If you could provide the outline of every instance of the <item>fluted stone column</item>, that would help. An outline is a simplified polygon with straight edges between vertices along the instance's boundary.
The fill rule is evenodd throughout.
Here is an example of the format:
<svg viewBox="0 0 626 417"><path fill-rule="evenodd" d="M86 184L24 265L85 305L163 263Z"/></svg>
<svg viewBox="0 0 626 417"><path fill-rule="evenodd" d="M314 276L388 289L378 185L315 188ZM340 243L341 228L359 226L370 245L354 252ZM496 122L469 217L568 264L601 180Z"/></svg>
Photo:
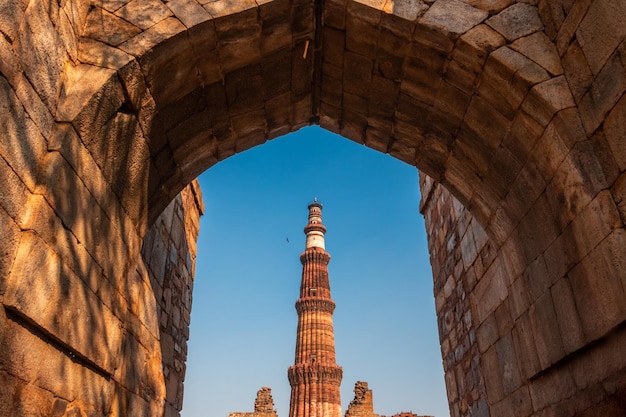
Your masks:
<svg viewBox="0 0 626 417"><path fill-rule="evenodd" d="M342 368L336 362L332 316L336 304L331 298L328 271L330 256L325 250L324 236L326 229L322 222L322 204L315 200L308 205L309 212L308 223L304 229L306 236L305 251L299 256L303 266L300 296L296 303L298 322L295 358L295 364L288 369L288 375L292 391L291 397L289 417L341 417L340 385L342 378Z"/></svg>

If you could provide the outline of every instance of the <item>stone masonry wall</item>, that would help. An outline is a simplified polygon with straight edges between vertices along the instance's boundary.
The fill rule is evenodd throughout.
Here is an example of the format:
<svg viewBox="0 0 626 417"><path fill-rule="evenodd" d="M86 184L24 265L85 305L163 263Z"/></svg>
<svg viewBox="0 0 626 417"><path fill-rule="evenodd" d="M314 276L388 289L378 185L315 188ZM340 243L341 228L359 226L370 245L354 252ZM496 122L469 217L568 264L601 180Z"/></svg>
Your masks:
<svg viewBox="0 0 626 417"><path fill-rule="evenodd" d="M479 265L489 264L493 259L493 253L486 244L488 239L484 231L459 202L427 176L420 175L420 184L422 198L420 209L425 218L429 250L434 281L434 292L445 378L451 417L472 416L489 416L484 379L480 365L480 358L468 292L475 285L476 275L473 269L468 271L463 265L475 263Z"/></svg>
<svg viewBox="0 0 626 417"><path fill-rule="evenodd" d="M182 405L182 385L184 378L197 236L203 207L198 183L194 181L175 198L152 226L144 241L141 258L120 278L119 287L104 278L83 284L73 271L77 264L65 266L62 259L54 255L36 233L26 233L21 238L27 250L17 252L13 271L29 272L30 280L1 291L4 303L0 307L0 416L81 416L178 416ZM41 324L27 315L40 311L51 311L51 321ZM57 239L64 237L59 227ZM67 342L65 336L73 340L73 345Z"/></svg>
<svg viewBox="0 0 626 417"><path fill-rule="evenodd" d="M166 387L165 407L165 417L178 416L182 409L183 397L183 384L185 376L192 296L194 274L197 251L197 239L199 231L199 219L204 209L199 183L195 180L180 193L167 207L150 229L144 240L142 253L157 301L157 315L159 323L161 349L163 360L163 369Z"/></svg>
<svg viewBox="0 0 626 417"><path fill-rule="evenodd" d="M274 402L271 393L271 388L267 387L262 387L257 393L254 405L254 412L231 412L228 417L277 417L276 411L274 407Z"/></svg>
<svg viewBox="0 0 626 417"><path fill-rule="evenodd" d="M626 408L626 376L623 372L626 362L623 347L626 342L625 326L618 324L607 334L579 348L571 347L591 336L582 323L594 321L600 324L608 319L602 311L588 310L585 297L576 297L572 290L578 284L577 267L560 280L551 280L545 263L553 263L557 260L542 257L525 269L520 262L521 250L508 242L501 246L496 245L463 205L429 177L421 174L420 183L422 194L421 211L425 217L434 282L434 290L446 384L452 417L501 415L590 417L599 415L621 416ZM614 257L606 259L606 264L596 264L599 273L603 268L624 267L623 261ZM605 290L600 280L592 292Z"/></svg>
<svg viewBox="0 0 626 417"><path fill-rule="evenodd" d="M385 417L374 412L373 395L373 391L368 388L368 383L363 381L357 381L355 384L354 391L355 395L353 399L350 403L344 417ZM433 417L431 416L419 416L411 412L401 412L393 415L392 417Z"/></svg>
<svg viewBox="0 0 626 417"><path fill-rule="evenodd" d="M358 381L355 384L354 391L355 395L353 399L350 403L344 417L380 417L374 413L373 398L373 393L368 387L368 382Z"/></svg>

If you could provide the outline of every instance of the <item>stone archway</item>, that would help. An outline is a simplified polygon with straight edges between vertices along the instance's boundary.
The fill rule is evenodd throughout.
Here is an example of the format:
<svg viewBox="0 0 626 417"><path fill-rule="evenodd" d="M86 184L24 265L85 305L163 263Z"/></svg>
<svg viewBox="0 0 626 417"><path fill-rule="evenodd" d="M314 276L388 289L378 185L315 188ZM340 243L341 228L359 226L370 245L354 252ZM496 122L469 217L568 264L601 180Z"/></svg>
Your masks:
<svg viewBox="0 0 626 417"><path fill-rule="evenodd" d="M0 274L2 366L13 414L28 415L29 410L72 407L117 415L163 415L168 389L163 375L156 295L140 253L144 236L168 203L201 172L222 159L312 122L414 165L441 183L463 204L453 203L445 191L430 193L423 206L430 228L435 277L443 345L456 355L446 375L451 402L464 415L541 415L565 407L567 415L616 414L623 405L625 356L615 347L625 338L624 147L624 6L603 0L542 3L441 0L434 1L216 2L146 0L87 2L69 0L60 4L14 2L2 8L0 51L1 115L6 132L1 144L0 214L4 237ZM435 244L437 226L448 224L447 237L457 237L456 245ZM464 319L468 343L447 335ZM466 296L464 303L445 294L461 283Z"/></svg>

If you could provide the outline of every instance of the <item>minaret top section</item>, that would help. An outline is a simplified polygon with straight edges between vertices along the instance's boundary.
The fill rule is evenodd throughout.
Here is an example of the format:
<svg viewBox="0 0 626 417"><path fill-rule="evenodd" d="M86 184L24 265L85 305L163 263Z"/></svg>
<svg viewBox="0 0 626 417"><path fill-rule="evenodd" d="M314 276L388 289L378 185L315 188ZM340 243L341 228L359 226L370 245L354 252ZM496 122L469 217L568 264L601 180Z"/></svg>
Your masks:
<svg viewBox="0 0 626 417"><path fill-rule="evenodd" d="M309 203L308 208L309 212L308 219L308 224L304 227L304 232L306 235L306 245L305 250L313 247L325 249L324 234L325 236L326 229L322 222L322 204L315 197L313 202Z"/></svg>

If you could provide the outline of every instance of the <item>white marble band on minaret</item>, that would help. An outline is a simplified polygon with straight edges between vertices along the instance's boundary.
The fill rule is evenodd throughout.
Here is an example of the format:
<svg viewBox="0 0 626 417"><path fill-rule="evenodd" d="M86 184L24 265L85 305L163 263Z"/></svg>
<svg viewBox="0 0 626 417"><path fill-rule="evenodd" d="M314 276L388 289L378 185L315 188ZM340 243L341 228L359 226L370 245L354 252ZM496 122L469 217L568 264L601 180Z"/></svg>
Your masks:
<svg viewBox="0 0 626 417"><path fill-rule="evenodd" d="M308 206L309 211L308 222L304 229L306 236L306 244L305 249L313 247L317 247L325 249L325 244L324 237L326 230L325 226L322 223L322 204L318 202L316 196L313 201Z"/></svg>

